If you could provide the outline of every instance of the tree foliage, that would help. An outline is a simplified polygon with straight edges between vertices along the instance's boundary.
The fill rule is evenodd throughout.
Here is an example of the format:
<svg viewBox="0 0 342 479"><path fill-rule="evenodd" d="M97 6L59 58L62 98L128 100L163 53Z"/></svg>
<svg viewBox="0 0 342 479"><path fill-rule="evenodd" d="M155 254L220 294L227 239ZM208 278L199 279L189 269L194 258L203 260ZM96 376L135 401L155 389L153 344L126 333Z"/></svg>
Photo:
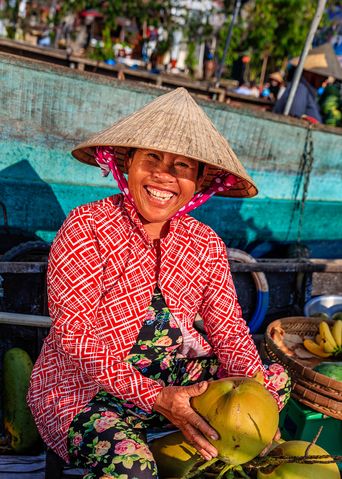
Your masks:
<svg viewBox="0 0 342 479"><path fill-rule="evenodd" d="M242 6L238 20L234 28L228 55L226 59L226 69L229 75L233 62L240 56L247 54L251 59L250 65L251 79L257 79L260 74L263 58L268 57L268 70L275 70L284 67L286 60L300 54L319 0L242 0ZM56 25L61 23L68 12L80 13L84 10L91 9L97 10L103 15L104 29L104 35L109 45L112 30L115 30L117 17L125 17L136 23L137 27L141 31L144 24L164 27L168 34L160 48L164 50L171 47L173 29L178 27L171 9L178 4L177 0L58 0L50 2L60 5L52 22ZM189 45L189 54L188 63L192 65L196 64L196 46L217 35L216 59L220 61L222 57L228 30L231 21L236 0L224 0L222 5L227 19L218 33L209 22L210 11L202 12L189 9L184 19L183 29ZM5 14L14 21L17 16L19 0L5 0ZM337 4L339 0L328 0L328 6ZM321 26L325 23L324 17Z"/></svg>
<svg viewBox="0 0 342 479"><path fill-rule="evenodd" d="M279 69L284 66L286 59L299 55L302 49L317 7L317 2L310 0L250 0L243 7L240 14L238 23L234 29L230 50L226 62L226 66L230 67L239 55L248 54L251 58L251 74L255 77L260 74L262 62L265 55L269 56L269 69ZM231 16L220 33L218 54L222 56L224 41L231 20ZM321 24L325 21L324 17Z"/></svg>

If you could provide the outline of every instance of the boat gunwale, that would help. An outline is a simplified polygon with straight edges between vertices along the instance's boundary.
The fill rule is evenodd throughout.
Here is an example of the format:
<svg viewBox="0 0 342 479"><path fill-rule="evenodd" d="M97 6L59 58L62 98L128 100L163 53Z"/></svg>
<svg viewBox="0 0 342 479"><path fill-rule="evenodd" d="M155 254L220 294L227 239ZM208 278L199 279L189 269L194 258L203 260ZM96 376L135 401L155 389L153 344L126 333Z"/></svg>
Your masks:
<svg viewBox="0 0 342 479"><path fill-rule="evenodd" d="M117 85L126 90L130 90L147 93L158 96L174 89L168 87L139 83L132 80L119 80L114 77L104 76L96 73L75 69L65 66L52 64L45 61L33 59L14 54L5 53L0 50L0 61L36 71L38 70L47 73L66 76L79 79L82 78L95 83L101 83L105 85ZM273 122L286 124L305 129L311 128L313 132L317 131L332 134L342 135L342 128L321 124L312 124L305 120L297 118L249 108L245 106L237 108L215 100L202 98L200 95L190 92L199 104L206 108L218 110L227 111L244 116L259 118ZM186 88L186 82L184 82L184 88Z"/></svg>

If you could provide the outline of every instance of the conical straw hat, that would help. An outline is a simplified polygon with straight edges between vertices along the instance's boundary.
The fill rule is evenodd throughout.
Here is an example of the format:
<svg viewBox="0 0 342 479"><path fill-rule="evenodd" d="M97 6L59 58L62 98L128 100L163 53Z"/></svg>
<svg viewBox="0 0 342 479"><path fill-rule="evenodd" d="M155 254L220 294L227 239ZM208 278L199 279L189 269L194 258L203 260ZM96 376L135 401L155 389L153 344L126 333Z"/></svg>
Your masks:
<svg viewBox="0 0 342 479"><path fill-rule="evenodd" d="M223 196L242 197L251 197L257 194L257 189L253 181L249 176L226 140L217 130L204 112L191 97L185 88L178 88L168 93L160 96L150 103L132 114L126 117L77 146L72 152L73 156L79 160L88 164L97 165L94 156L95 146L113 146L116 150L120 168L125 174L124 158L129 148L144 148L183 155L205 163L209 165L208 172L202 188L206 188L214 177L223 171L231 173L240 179L232 188L219 194Z"/></svg>
<svg viewBox="0 0 342 479"><path fill-rule="evenodd" d="M269 76L270 79L273 80L277 81L279 83L283 83L284 81L282 74L278 71L271 73Z"/></svg>
<svg viewBox="0 0 342 479"><path fill-rule="evenodd" d="M327 77L331 76L338 80L342 80L342 68L335 53L335 52L330 43L326 43L310 50L306 59L304 63L304 70L310 71ZM297 66L299 62L299 57L291 59L290 63L295 66Z"/></svg>

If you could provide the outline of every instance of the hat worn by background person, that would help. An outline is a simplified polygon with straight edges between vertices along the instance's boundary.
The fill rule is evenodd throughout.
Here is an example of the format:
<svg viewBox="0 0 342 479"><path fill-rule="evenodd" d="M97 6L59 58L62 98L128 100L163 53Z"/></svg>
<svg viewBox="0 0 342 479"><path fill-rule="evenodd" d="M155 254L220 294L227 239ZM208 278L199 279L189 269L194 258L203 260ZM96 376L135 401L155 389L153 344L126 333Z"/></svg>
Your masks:
<svg viewBox="0 0 342 479"><path fill-rule="evenodd" d="M269 75L269 79L278 82L280 84L282 84L284 81L283 77L281 73L277 71L278 72L274 72Z"/></svg>
<svg viewBox="0 0 342 479"><path fill-rule="evenodd" d="M308 55L304 63L303 74L290 110L290 116L309 118L312 122L322 122L322 118L317 100L317 95L316 90L321 82L326 78L331 77L338 79L342 79L342 68L339 63L335 53L330 43L326 43L309 51ZM283 113L291 87L291 82L285 92L277 102L273 110L276 113ZM299 57L291 60L290 65L297 66L299 62Z"/></svg>
<svg viewBox="0 0 342 479"><path fill-rule="evenodd" d="M314 48L310 50L304 63L303 69L326 77L332 77L338 80L342 80L342 68L339 62L332 46L329 42L322 45ZM294 66L297 66L299 62L299 57L291 59L290 64Z"/></svg>

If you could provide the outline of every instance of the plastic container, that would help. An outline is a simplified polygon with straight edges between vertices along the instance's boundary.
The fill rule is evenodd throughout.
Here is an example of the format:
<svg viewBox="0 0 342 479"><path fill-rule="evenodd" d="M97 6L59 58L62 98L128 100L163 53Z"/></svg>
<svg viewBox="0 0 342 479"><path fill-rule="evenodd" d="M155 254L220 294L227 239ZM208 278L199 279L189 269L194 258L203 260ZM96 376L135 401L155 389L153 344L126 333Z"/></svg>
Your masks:
<svg viewBox="0 0 342 479"><path fill-rule="evenodd" d="M290 398L286 406L281 412L279 425L283 440L299 440L312 441L317 434L322 425L323 428L316 443L323 448L330 454L335 455L342 455L342 421L313 410L308 407L301 404L294 399ZM342 464L338 464L341 470Z"/></svg>
<svg viewBox="0 0 342 479"><path fill-rule="evenodd" d="M333 319L333 315L336 313L342 312L342 295L321 295L312 298L305 304L304 308L304 312L305 316L310 317L318 315L321 313L327 314L329 319Z"/></svg>

